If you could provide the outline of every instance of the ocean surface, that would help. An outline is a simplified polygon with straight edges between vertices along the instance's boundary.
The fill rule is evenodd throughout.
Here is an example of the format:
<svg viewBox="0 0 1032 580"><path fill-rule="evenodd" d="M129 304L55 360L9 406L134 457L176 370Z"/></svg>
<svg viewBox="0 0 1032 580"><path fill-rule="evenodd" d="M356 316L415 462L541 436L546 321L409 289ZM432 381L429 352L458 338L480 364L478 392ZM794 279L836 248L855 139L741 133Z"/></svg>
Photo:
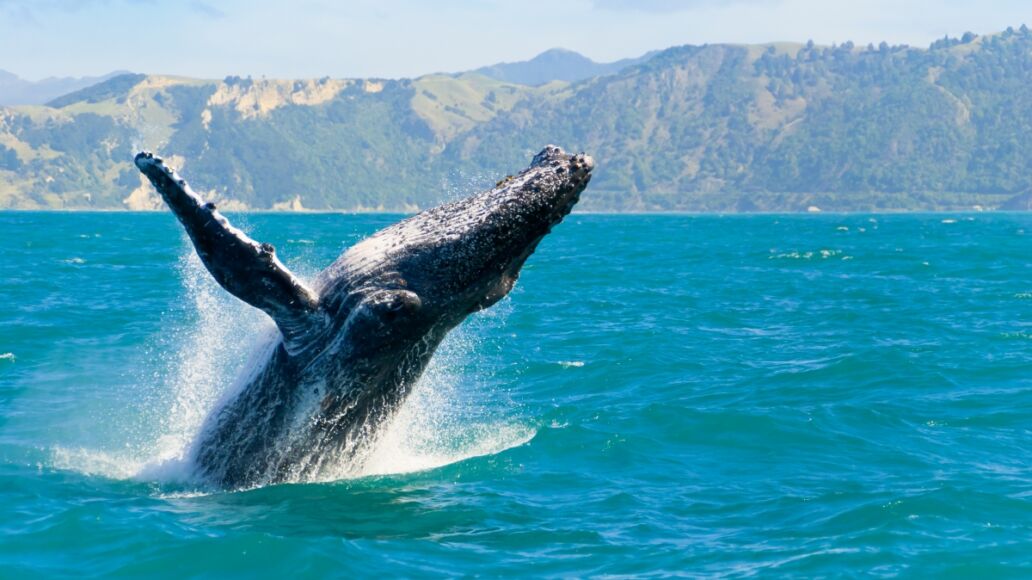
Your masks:
<svg viewBox="0 0 1032 580"><path fill-rule="evenodd" d="M883 576L1032 577L1032 214L664 216L572 215L543 242L508 299L473 318L449 338L411 398L383 431L367 463L341 466L342 479L230 492L214 491L186 477L181 456L204 418L268 332L269 322L212 283L170 214L0 213L0 576L321 576L522 575ZM236 215L233 220L258 239L271 242L293 270L310 277L348 246L399 215Z"/></svg>

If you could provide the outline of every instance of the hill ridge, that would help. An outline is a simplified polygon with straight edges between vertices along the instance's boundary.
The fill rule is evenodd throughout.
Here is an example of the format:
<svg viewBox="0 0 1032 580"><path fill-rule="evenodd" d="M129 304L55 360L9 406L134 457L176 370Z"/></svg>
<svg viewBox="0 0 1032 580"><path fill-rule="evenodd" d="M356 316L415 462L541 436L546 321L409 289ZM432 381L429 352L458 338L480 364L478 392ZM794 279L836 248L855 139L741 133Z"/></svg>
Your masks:
<svg viewBox="0 0 1032 580"><path fill-rule="evenodd" d="M129 162L135 149L148 147L181 158L185 174L215 200L238 209L304 208L320 210L415 210L490 184L523 164L546 142L593 153L599 165L582 209L600 211L803 211L810 206L845 211L958 209L1020 207L1032 185L1032 97L1025 89L1032 80L1032 34L1024 27L990 35L940 39L927 48L781 43L758 45L709 44L672 47L612 74L532 86L470 73L429 75L415 79L190 79L158 76L118 77L52 103L60 107L0 107L0 208L87 208L161 207L140 191L141 181Z"/></svg>

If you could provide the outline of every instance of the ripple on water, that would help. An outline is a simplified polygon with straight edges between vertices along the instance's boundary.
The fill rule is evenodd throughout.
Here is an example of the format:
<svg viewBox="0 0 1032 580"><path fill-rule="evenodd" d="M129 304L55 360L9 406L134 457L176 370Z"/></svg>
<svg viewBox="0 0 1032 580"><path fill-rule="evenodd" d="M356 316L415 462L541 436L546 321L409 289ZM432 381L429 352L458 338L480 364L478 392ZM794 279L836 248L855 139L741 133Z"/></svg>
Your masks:
<svg viewBox="0 0 1032 580"><path fill-rule="evenodd" d="M1032 403L1029 345L1028 215L987 213L943 226L944 216L575 216L542 242L510 299L487 311L436 356L434 365L359 464L338 465L321 480L223 494L190 482L185 452L205 416L232 385L268 324L262 317L223 293L195 262L171 215L0 214L0 280L19 281L0 285L0 568L10 575L255 575L465 575L638 576L651 574L849 576L861 570L883 575L1014 577L1028 572L1032 470L1027 449ZM392 216L248 215L249 231L280 248L296 270L313 275L349 243L396 219ZM76 253L89 261L82 266L62 262ZM53 239L90 247L84 255Z"/></svg>

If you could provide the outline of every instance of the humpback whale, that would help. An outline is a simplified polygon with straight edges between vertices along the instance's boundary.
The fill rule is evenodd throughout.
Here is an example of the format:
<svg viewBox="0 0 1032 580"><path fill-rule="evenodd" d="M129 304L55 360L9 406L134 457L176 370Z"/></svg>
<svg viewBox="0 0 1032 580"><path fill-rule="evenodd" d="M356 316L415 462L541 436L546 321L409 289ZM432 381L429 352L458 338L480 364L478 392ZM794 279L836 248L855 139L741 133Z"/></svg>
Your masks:
<svg viewBox="0 0 1032 580"><path fill-rule="evenodd" d="M231 225L212 203L206 203L175 170L150 152L140 152L134 160L182 224L207 270L226 291L270 316L279 330L267 359L240 382L240 387L210 413L189 452L198 477L218 487L237 488L315 478L340 461L354 458L388 416L406 398L446 334L470 314L493 305L512 290L522 267L542 239L570 212L590 180L594 161L585 154L570 155L550 144L534 157L528 168L499 182L494 188L414 215L379 231L350 248L308 284L292 274L278 258L272 245L255 241Z"/></svg>

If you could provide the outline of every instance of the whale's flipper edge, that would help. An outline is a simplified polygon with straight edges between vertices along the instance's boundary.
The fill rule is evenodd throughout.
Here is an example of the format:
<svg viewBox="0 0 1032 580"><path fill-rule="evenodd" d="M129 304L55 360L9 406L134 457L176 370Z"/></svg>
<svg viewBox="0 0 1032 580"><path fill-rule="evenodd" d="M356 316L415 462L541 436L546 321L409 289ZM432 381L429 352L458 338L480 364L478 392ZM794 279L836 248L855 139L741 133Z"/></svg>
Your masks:
<svg viewBox="0 0 1032 580"><path fill-rule="evenodd" d="M295 276L278 260L271 245L257 242L230 224L228 220L218 212L214 204L204 202L176 172L158 157L148 152L140 152L134 159L136 166L150 181L185 228L202 262L220 285L239 299L266 312L276 323L284 337L284 345L288 353L295 354L304 350L309 338L319 333L328 322L328 317L319 309L319 296Z"/></svg>

